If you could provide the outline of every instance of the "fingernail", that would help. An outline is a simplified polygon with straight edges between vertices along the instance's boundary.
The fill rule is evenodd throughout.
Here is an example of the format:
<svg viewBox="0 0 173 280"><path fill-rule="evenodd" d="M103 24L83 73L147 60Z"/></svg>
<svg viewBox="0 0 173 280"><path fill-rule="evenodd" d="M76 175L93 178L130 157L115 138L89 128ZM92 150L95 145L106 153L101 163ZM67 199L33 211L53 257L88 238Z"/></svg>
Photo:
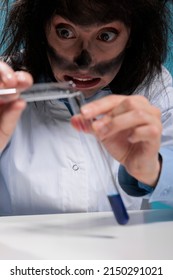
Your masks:
<svg viewBox="0 0 173 280"><path fill-rule="evenodd" d="M7 73L7 74L2 76L2 78L1 78L4 83L7 83L13 79L13 75L9 73Z"/></svg>
<svg viewBox="0 0 173 280"><path fill-rule="evenodd" d="M10 73L8 73L8 75L7 73L5 77L9 80L11 80L13 77L14 76Z"/></svg>
<svg viewBox="0 0 173 280"><path fill-rule="evenodd" d="M25 77L24 73L20 72L16 72L16 73L18 80L20 80L22 82L26 81L26 77Z"/></svg>
<svg viewBox="0 0 173 280"><path fill-rule="evenodd" d="M80 121L74 118L72 120L72 124L76 130L77 129L79 131L81 131L82 130L81 123Z"/></svg>
<svg viewBox="0 0 173 280"><path fill-rule="evenodd" d="M82 114L86 116L90 115L90 114L92 110L90 108L83 106L81 109Z"/></svg>

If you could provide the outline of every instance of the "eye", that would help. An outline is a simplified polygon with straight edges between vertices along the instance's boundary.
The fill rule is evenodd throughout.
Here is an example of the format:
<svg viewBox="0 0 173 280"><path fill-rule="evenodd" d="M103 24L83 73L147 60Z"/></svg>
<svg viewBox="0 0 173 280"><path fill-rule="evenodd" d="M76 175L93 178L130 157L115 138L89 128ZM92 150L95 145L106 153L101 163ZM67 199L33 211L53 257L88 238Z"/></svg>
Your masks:
<svg viewBox="0 0 173 280"><path fill-rule="evenodd" d="M104 42L110 42L117 38L118 34L118 32L116 31L103 31L98 35L97 39Z"/></svg>
<svg viewBox="0 0 173 280"><path fill-rule="evenodd" d="M71 29L64 26L57 26L56 28L56 32L59 38L68 39L70 39L75 38L75 34L74 33Z"/></svg>

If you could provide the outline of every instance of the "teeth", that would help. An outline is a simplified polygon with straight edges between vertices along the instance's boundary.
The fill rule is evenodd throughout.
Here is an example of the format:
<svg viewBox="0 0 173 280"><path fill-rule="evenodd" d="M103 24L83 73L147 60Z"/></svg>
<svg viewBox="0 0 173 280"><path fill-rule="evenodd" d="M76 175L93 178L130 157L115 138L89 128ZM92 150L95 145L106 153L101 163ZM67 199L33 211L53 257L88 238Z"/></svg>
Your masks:
<svg viewBox="0 0 173 280"><path fill-rule="evenodd" d="M92 79L82 78L74 78L74 80L76 80L84 82L94 80L91 78Z"/></svg>

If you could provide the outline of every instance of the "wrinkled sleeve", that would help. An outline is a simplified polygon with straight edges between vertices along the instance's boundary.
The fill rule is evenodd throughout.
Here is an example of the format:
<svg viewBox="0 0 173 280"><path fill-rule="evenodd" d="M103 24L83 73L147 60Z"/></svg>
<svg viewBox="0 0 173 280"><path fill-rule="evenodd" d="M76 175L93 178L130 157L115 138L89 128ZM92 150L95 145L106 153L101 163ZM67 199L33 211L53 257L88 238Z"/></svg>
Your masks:
<svg viewBox="0 0 173 280"><path fill-rule="evenodd" d="M164 147L160 149L160 154L162 158L162 168L161 173L159 179L155 188L149 186L138 181L133 177L129 175L125 168L121 165L119 168L119 171L118 176L119 182L123 190L129 195L138 197L139 196L143 196L148 195L149 201L152 202L156 201L165 202L172 204L173 202L173 146L169 147Z"/></svg>
<svg viewBox="0 0 173 280"><path fill-rule="evenodd" d="M161 77L154 82L151 89L150 96L154 96L154 98L150 100L152 104L160 109L162 114L162 120L163 130L161 142L161 147L159 152L162 159L162 167L159 179L155 188L144 184L140 182L130 175L121 164L119 168L118 177L119 183L122 188L128 195L137 197L142 196L146 196L149 198L149 202L153 202L158 201L167 203L173 205L173 93L172 78L167 71L163 67L163 72Z"/></svg>

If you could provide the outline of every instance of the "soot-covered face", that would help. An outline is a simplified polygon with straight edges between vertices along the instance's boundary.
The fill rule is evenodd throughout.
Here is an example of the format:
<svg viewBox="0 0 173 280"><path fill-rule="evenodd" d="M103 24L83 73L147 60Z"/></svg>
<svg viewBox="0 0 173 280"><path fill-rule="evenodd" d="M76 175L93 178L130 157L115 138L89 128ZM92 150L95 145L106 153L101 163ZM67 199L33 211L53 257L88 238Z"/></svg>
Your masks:
<svg viewBox="0 0 173 280"><path fill-rule="evenodd" d="M130 29L125 24L120 21L115 21L104 24L95 24L84 26L77 25L58 15L54 15L51 21L46 27L47 48L47 52L49 60L54 76L57 81L67 81L71 80L76 84L76 88L84 93L87 98L92 95L98 90L109 84L114 78L120 69L130 34Z"/></svg>

